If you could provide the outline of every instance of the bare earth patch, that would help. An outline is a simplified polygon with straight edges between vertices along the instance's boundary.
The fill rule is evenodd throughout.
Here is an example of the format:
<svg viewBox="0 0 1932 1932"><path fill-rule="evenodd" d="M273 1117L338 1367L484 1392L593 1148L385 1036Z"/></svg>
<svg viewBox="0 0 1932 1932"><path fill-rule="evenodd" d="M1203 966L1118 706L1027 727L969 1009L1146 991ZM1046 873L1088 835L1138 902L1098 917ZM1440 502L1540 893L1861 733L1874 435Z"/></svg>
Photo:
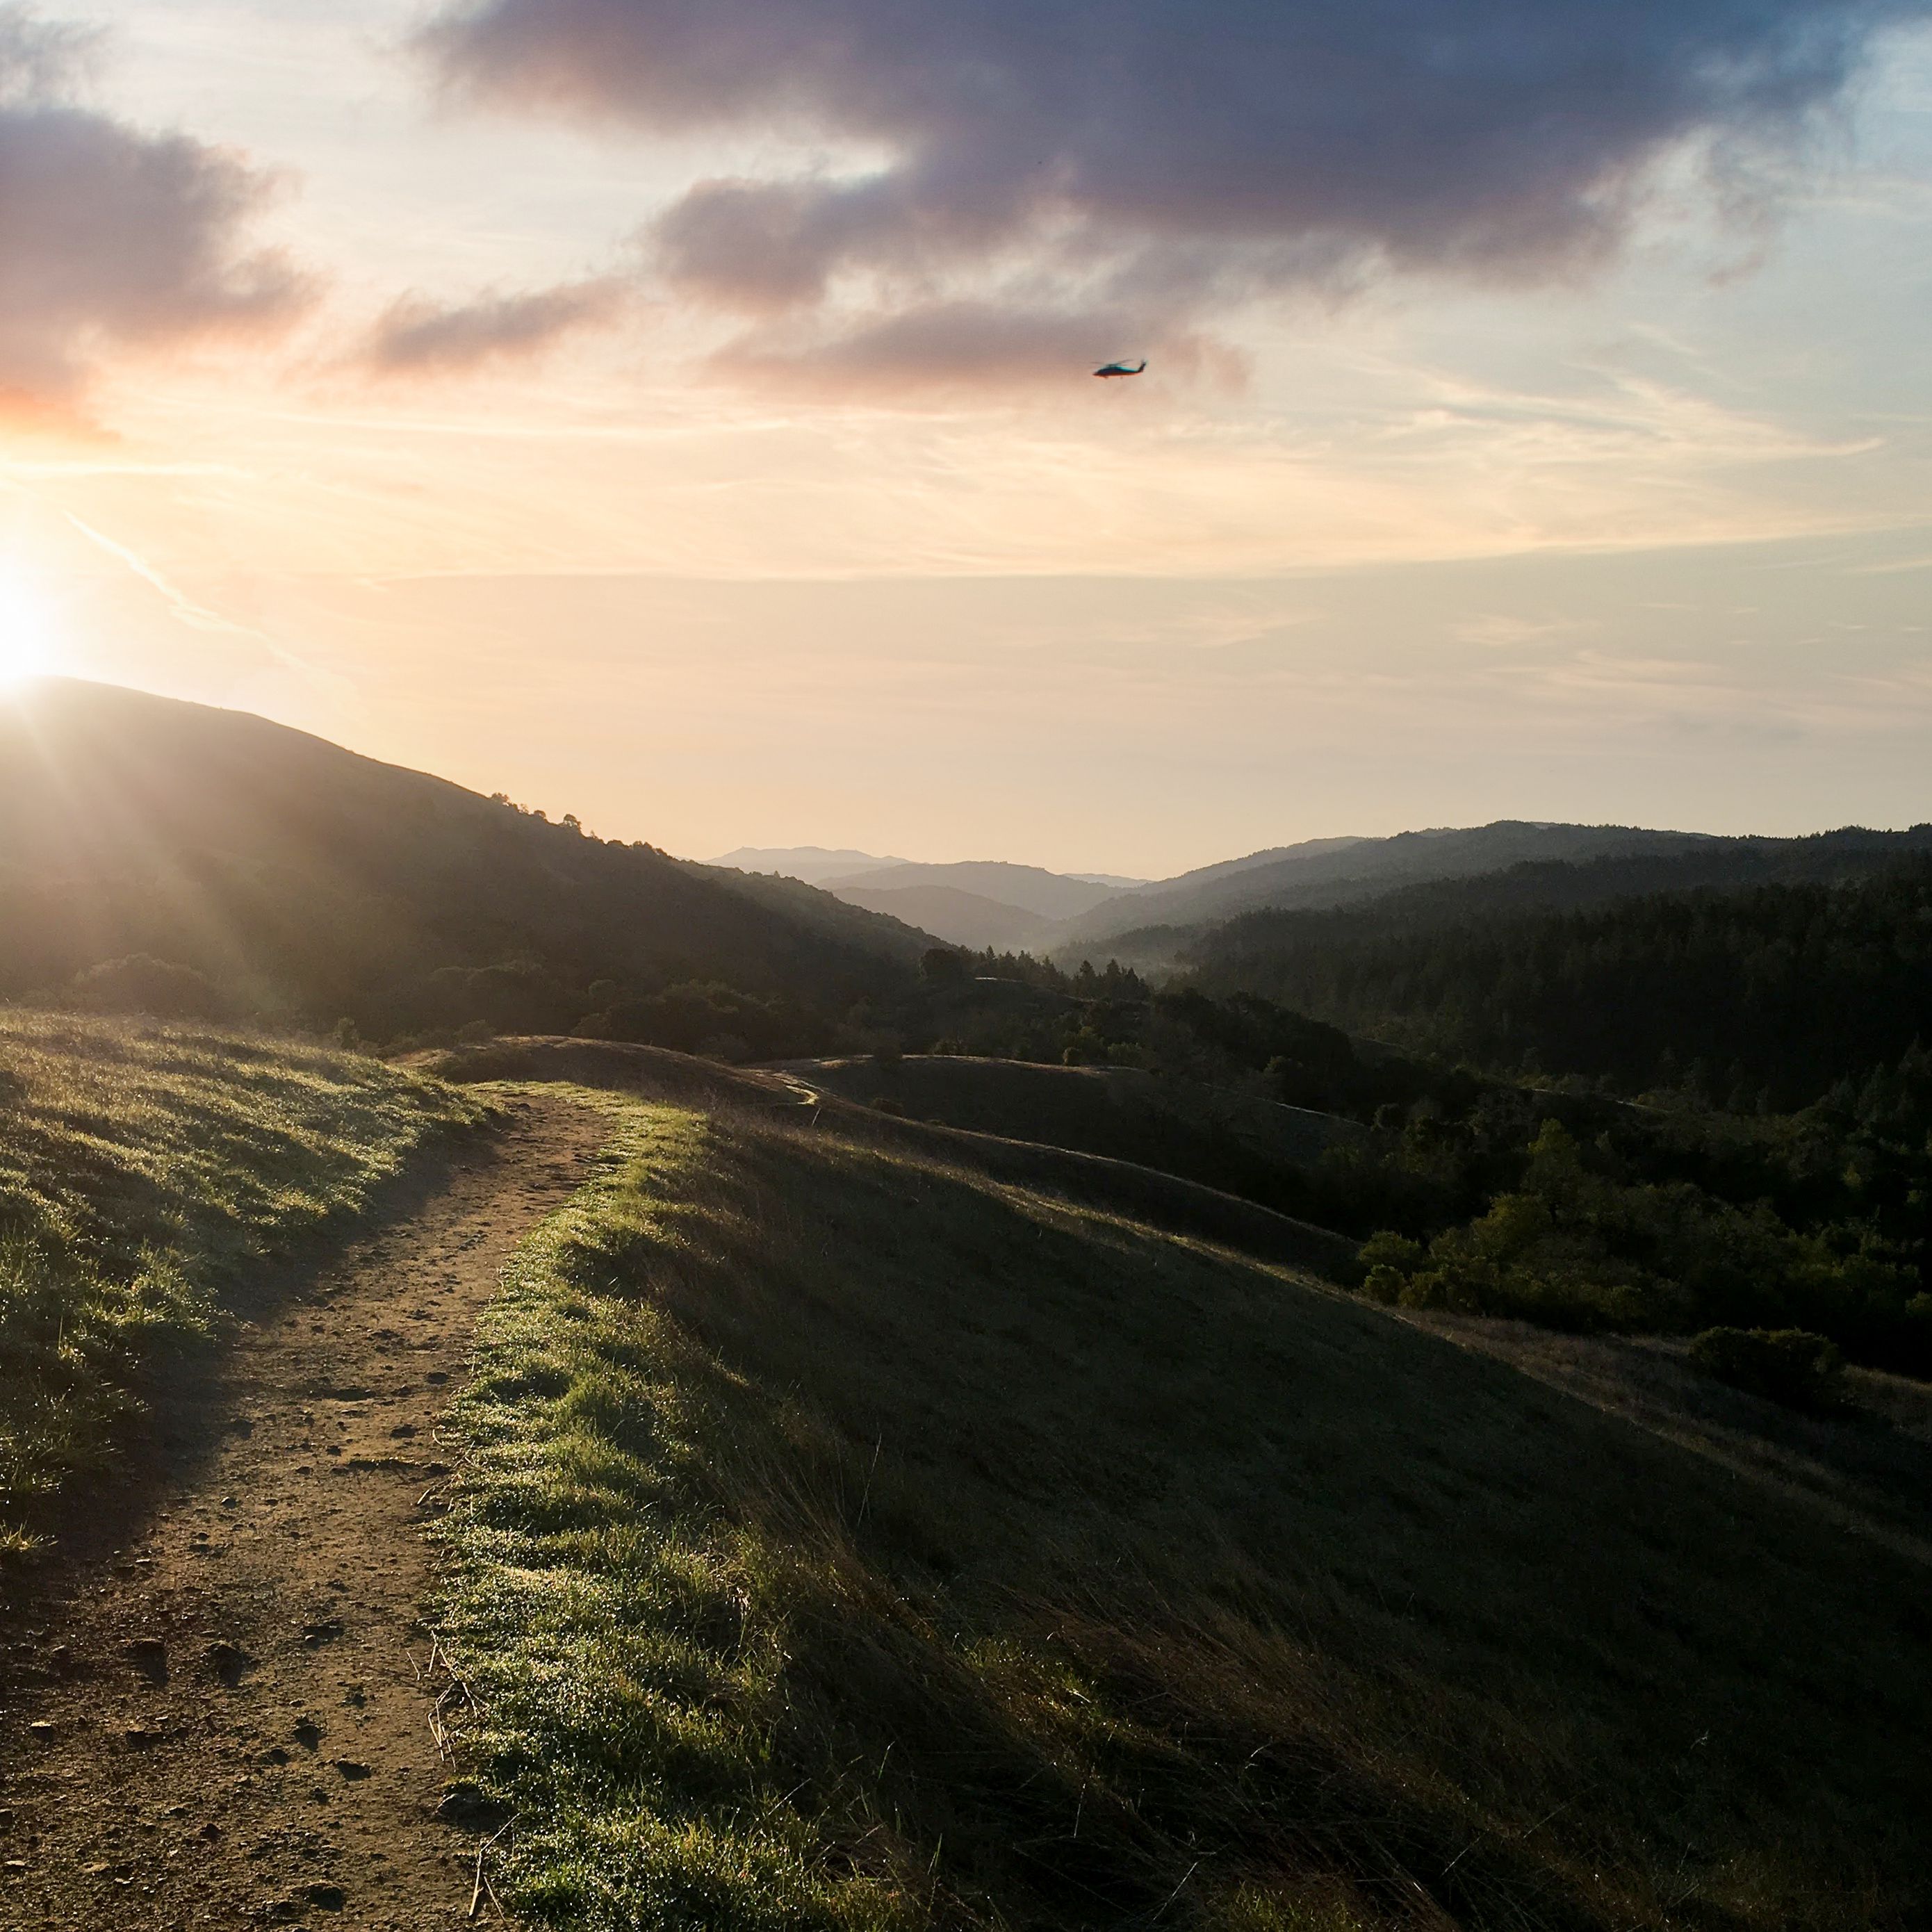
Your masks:
<svg viewBox="0 0 1932 1932"><path fill-rule="evenodd" d="M398 1193L384 1216L318 1264L263 1286L242 1339L212 1371L159 1397L146 1463L159 1474L104 1506L38 1578L36 1595L7 1606L0 1678L0 1926L65 1928L350 1925L402 1932L462 1924L470 1906L479 1818L445 1796L418 1610L431 1570L424 1533L447 1472L438 1420L467 1372L477 1318L514 1247L584 1180L608 1127L597 1114L565 1102L524 1097L512 1103L500 1132L451 1154Z"/></svg>

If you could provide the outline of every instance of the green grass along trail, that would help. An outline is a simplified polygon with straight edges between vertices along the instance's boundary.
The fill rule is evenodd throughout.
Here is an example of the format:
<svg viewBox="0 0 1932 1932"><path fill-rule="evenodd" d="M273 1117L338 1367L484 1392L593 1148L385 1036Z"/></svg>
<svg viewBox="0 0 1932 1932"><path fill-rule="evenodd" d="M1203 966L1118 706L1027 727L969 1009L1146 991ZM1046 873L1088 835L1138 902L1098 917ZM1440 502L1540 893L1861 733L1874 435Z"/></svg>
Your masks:
<svg viewBox="0 0 1932 1932"><path fill-rule="evenodd" d="M439 1620L474 1704L463 1749L515 1826L493 1856L501 1892L532 1924L568 1928L1203 1928L1906 1927L1926 1912L1917 1816L1930 1763L1924 1564L1819 1511L1772 1472L1732 1467L1274 1262L974 1158L982 1138L793 1102L721 1069L607 1061L617 1158L519 1254L482 1324L476 1376L454 1417L472 1461L451 1520Z"/></svg>
<svg viewBox="0 0 1932 1932"><path fill-rule="evenodd" d="M520 1042L434 1066L468 1078L584 1082L504 1088L502 1133L435 1156L439 1174L260 1314L206 1389L158 1408L152 1442L167 1472L140 1521L52 1566L62 1586L12 1615L0 1741L0 1926L456 1925L472 1906L572 1931L1148 1927L1294 1932L1396 1927L1906 1928L1929 1908L1916 1851L1930 1717L1923 1566L1852 1537L1760 1472L1726 1466L1320 1283L1301 1256L1246 1253L1200 1202L1000 1137L932 1128L670 1054ZM481 1792L453 1821L434 1815L445 1782L460 1772ZM474 1848L506 1825L477 1893Z"/></svg>
<svg viewBox="0 0 1932 1932"><path fill-rule="evenodd" d="M596 1114L558 1096L519 1096L501 1108L493 1132L418 1152L410 1172L369 1202L368 1217L319 1258L262 1271L236 1306L233 1344L214 1359L178 1360L123 1453L127 1478L63 1522L58 1548L12 1582L0 1660L0 1926L71 1932L283 1924L408 1932L463 1923L473 1892L475 1836L435 1814L451 1772L430 1730L436 1696L420 1606L432 1579L425 1528L452 1472L440 1418L466 1372L477 1320L515 1247L584 1180L607 1130Z"/></svg>

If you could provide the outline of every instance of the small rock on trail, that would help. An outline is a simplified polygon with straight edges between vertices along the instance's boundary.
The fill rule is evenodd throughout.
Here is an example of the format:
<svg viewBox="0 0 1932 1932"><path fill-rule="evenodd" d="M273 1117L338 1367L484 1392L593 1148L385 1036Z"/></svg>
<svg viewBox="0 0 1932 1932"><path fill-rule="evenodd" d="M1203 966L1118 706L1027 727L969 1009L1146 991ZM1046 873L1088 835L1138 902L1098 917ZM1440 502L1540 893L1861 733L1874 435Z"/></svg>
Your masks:
<svg viewBox="0 0 1932 1932"><path fill-rule="evenodd" d="M152 1432L155 1478L118 1519L77 1527L0 1634L0 1920L4 1932L134 1932L329 1922L390 1932L463 1925L472 1892L478 1813L440 1805L450 1774L432 1735L418 1605L430 1579L424 1486L436 1487L439 1416L463 1381L477 1318L515 1245L586 1178L607 1129L592 1111L548 1096L517 1101L502 1131L426 1161L374 1221L320 1262L288 1270L243 1312L254 1318L211 1382L164 1402Z"/></svg>
<svg viewBox="0 0 1932 1932"><path fill-rule="evenodd" d="M165 1684L168 1675L167 1648L163 1640L155 1637L145 1637L134 1640L123 1646L122 1654L139 1672L157 1684Z"/></svg>

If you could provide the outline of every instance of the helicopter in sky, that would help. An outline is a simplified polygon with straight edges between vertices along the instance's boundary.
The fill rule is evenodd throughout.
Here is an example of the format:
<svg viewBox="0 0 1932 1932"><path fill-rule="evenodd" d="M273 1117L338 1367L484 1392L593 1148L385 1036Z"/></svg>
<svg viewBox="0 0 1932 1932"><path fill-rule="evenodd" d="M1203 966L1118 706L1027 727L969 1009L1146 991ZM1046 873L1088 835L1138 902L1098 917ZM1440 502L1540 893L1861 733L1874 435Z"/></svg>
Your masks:
<svg viewBox="0 0 1932 1932"><path fill-rule="evenodd" d="M1108 362L1092 372L1096 377L1104 379L1136 376L1145 370L1148 365L1144 357L1137 364L1130 364L1121 361Z"/></svg>

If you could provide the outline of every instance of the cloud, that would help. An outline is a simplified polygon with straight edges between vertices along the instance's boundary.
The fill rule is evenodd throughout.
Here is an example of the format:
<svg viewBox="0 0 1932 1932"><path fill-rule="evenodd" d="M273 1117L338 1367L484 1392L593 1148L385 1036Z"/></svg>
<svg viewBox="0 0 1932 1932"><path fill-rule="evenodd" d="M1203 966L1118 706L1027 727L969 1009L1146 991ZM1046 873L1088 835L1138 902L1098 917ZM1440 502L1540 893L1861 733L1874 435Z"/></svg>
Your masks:
<svg viewBox="0 0 1932 1932"><path fill-rule="evenodd" d="M442 306L419 296L406 296L392 306L377 324L356 360L372 373L388 376L460 374L493 362L536 356L574 332L610 323L634 300L634 285L626 277L590 278L532 292L487 296L468 304Z"/></svg>
<svg viewBox="0 0 1932 1932"><path fill-rule="evenodd" d="M308 300L310 286L280 253L247 249L244 226L274 192L274 182L237 157L182 135L146 134L84 104L78 92L96 44L90 34L41 21L23 6L0 4L0 405L16 416L70 417L102 358L116 350L169 346L220 332L258 329L287 321Z"/></svg>
<svg viewBox="0 0 1932 1932"><path fill-rule="evenodd" d="M1753 157L1790 149L1845 93L1880 30L1932 13L1932 0L956 0L945 7L896 0L463 0L428 29L422 43L452 90L518 109L615 118L654 132L782 134L815 159L795 173L698 182L659 214L650 235L664 278L692 301L762 319L842 309L852 316L851 357L879 363L974 299L1040 316L1196 318L1213 306L1292 286L1400 272L1516 281L1567 275L1616 251L1660 167L1689 153L1705 160L1714 203L1731 202Z"/></svg>
<svg viewBox="0 0 1932 1932"><path fill-rule="evenodd" d="M99 31L73 24L42 22L20 4L0 8L0 98L58 92L74 87L89 74L101 42Z"/></svg>
<svg viewBox="0 0 1932 1932"><path fill-rule="evenodd" d="M1126 319L1119 313L1016 308L992 302L962 300L912 308L802 343L770 327L744 335L711 359L713 371L730 378L832 397L922 394L946 397L976 392L1065 386L1069 372L1123 354L1122 341L1157 358L1163 370L1188 376L1207 375L1232 387L1246 372L1239 357L1154 316Z"/></svg>

